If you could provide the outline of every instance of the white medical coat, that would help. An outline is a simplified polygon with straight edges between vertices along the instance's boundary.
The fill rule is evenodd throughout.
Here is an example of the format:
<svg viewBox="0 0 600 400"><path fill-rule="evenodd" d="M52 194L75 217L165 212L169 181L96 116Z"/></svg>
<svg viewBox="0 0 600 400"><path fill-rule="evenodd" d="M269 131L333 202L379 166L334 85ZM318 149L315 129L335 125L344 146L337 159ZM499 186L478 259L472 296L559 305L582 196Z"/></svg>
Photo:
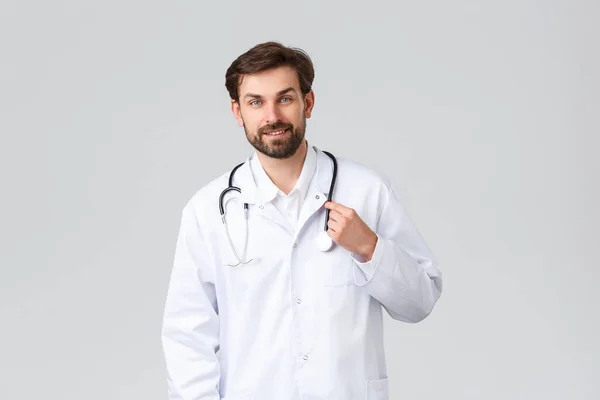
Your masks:
<svg viewBox="0 0 600 400"><path fill-rule="evenodd" d="M442 291L442 277L434 258L388 182L377 173L355 162L338 157L337 181L332 200L354 210L379 237L371 262L365 263L337 244L328 252L319 252L315 243L316 235L324 229L326 201L333 169L331 159L316 147L317 167L294 232L271 203L263 204L249 167L249 158L236 172L233 185L241 188L242 193L232 192L225 197L228 226L236 252L242 254L246 231L244 223L242 202L249 203L247 257L252 263L235 267L226 266L237 262L229 246L218 208L219 195L228 185L229 171L198 190L184 207L164 313L162 338L168 378L169 400L389 400L388 379L383 342L383 309L395 320L413 323L420 321L430 314Z"/></svg>

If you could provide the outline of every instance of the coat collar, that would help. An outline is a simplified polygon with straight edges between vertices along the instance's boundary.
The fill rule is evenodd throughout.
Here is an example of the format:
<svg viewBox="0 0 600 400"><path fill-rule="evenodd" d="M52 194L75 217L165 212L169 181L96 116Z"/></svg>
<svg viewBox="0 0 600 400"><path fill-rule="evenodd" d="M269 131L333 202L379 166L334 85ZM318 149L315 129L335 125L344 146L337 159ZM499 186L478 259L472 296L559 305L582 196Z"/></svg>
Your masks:
<svg viewBox="0 0 600 400"><path fill-rule="evenodd" d="M250 167L261 199L259 200L264 204L272 201L279 195L283 193L271 180L262 166L256 151L250 161ZM298 192L303 200L306 196L313 177L316 170L317 159L316 154L316 150L311 146L309 146L300 175L292 191Z"/></svg>
<svg viewBox="0 0 600 400"><path fill-rule="evenodd" d="M250 166L252 156L248 156L242 166L236 172L233 181L233 186L238 186L241 190L241 199L244 203L251 204L257 204L261 202L260 194ZM326 197L328 193L333 172L333 165L331 159L321 150L317 146L312 146L316 153L316 171L311 183L309 191L315 190Z"/></svg>

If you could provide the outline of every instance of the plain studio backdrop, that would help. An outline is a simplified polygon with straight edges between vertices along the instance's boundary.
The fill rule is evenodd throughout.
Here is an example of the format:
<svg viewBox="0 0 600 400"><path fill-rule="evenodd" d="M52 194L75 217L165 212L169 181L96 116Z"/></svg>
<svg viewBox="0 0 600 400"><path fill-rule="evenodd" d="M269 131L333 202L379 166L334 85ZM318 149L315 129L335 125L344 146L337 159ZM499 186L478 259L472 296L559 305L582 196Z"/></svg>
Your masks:
<svg viewBox="0 0 600 400"><path fill-rule="evenodd" d="M252 150L231 114L224 82L225 70L235 57L261 41L275 40L305 49L315 61L316 107L306 129L309 143L365 164L387 175L439 262L444 274L444 292L432 315L418 325L384 320L391 399L545 399L600 399L599 183L600 85L600 4L596 1L552 1L304 2L96 1L2 1L0 6L1 257L0 272L0 399L104 400L109 399L166 400L166 379L160 339L161 319L181 210L192 194L208 181L243 160Z"/></svg>

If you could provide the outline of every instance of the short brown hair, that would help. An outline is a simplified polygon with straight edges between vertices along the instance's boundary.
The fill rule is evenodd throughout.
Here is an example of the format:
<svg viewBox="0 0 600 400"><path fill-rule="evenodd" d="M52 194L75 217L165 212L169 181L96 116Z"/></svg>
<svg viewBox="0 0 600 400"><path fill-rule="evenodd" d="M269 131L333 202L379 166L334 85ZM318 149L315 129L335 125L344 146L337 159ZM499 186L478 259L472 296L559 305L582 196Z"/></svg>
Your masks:
<svg viewBox="0 0 600 400"><path fill-rule="evenodd" d="M256 73L282 66L290 66L296 70L300 84L300 88L304 96L310 92L314 78L314 67L312 61L306 52L299 48L287 47L277 42L270 41L263 43L257 45L241 55L233 62L227 70L225 76L225 85L232 100L239 101L239 95L238 90L243 75L248 74Z"/></svg>

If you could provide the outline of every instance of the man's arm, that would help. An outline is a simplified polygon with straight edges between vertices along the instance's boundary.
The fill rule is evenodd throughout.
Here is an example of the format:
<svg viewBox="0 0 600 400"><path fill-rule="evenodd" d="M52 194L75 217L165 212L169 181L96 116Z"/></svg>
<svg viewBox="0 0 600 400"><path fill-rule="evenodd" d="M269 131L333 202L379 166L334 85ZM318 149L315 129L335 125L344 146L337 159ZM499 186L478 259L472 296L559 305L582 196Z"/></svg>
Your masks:
<svg viewBox="0 0 600 400"><path fill-rule="evenodd" d="M330 227L336 232L329 232L334 240L353 253L356 266L354 270L355 284L361 286L385 308L393 319L414 323L422 320L430 314L442 291L442 275L429 249L390 186L385 186L385 199L380 217L374 232L369 228L353 210L335 203L327 203L326 207L338 211L330 214L330 218L339 219L330 223Z"/></svg>
<svg viewBox="0 0 600 400"><path fill-rule="evenodd" d="M180 229L177 241L173 266L165 306L162 331L162 340L167 372L168 392L168 400L219 400L220 366L216 355L219 345L219 328L218 311L215 293L213 272L203 248L204 244L193 207L188 203L183 210Z"/></svg>

